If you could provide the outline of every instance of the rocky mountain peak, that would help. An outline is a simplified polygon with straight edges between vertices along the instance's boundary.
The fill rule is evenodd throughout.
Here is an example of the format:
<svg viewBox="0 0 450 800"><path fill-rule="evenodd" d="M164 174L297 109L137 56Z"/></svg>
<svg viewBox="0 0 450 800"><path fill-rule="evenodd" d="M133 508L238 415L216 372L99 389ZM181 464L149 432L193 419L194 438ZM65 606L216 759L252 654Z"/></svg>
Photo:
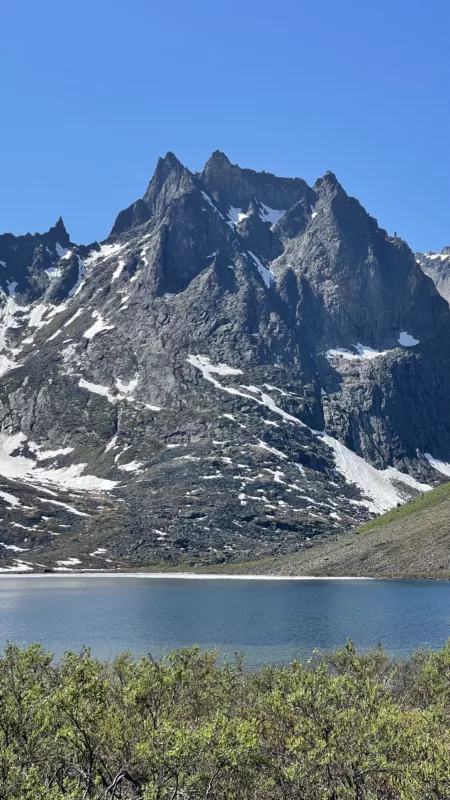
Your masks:
<svg viewBox="0 0 450 800"><path fill-rule="evenodd" d="M224 206L245 207L254 199L264 204L270 209L281 211L285 211L306 196L312 196L312 191L303 179L295 178L280 178L268 172L259 172L232 164L224 153L215 151L206 164L200 177L208 193Z"/></svg>
<svg viewBox="0 0 450 800"><path fill-rule="evenodd" d="M327 171L324 175L316 180L313 189L319 194L323 194L333 196L339 193L346 194L345 191L335 175L332 171Z"/></svg>
<svg viewBox="0 0 450 800"><path fill-rule="evenodd" d="M70 237L66 229L65 225L61 216L60 216L57 221L55 225L50 228L48 232L48 237L55 241L59 243L61 247L66 248L70 247Z"/></svg>
<svg viewBox="0 0 450 800"><path fill-rule="evenodd" d="M172 151L168 151L164 157L159 157L158 160L156 170L157 170L163 167L169 171L177 167L183 168L183 165Z"/></svg>
<svg viewBox="0 0 450 800"><path fill-rule="evenodd" d="M154 198L159 192L171 173L175 170L179 175L184 169L184 167L174 154L170 150L165 157L159 157L152 177L143 198L150 206Z"/></svg>
<svg viewBox="0 0 450 800"><path fill-rule="evenodd" d="M225 153L219 150L215 150L211 155L205 165L204 169L204 173L206 173L218 170L226 170L232 167L232 165L229 159Z"/></svg>
<svg viewBox="0 0 450 800"><path fill-rule="evenodd" d="M17 547L28 552L23 562L58 570L168 563L203 564L296 551L311 541L340 532L427 489L450 472L450 310L403 242L389 238L357 200L347 195L332 173L326 173L312 189L302 180L241 168L216 150L200 174L192 174L171 152L159 160L145 195L118 215L111 238L85 248L71 243L61 219L46 235L0 236L0 541L0 561L15 570ZM450 259L445 254L426 254L431 264L445 265Z"/></svg>
<svg viewBox="0 0 450 800"><path fill-rule="evenodd" d="M154 216L164 212L175 199L195 190L195 180L193 175L177 158L170 150L164 158L158 158L154 173L149 183L144 196L119 213L115 221L110 234L113 237L148 221Z"/></svg>
<svg viewBox="0 0 450 800"><path fill-rule="evenodd" d="M161 213L168 204L178 197L190 191L194 188L194 177L190 171L179 161L173 153L168 152L164 158L158 159L154 174L144 195L143 199L152 214Z"/></svg>

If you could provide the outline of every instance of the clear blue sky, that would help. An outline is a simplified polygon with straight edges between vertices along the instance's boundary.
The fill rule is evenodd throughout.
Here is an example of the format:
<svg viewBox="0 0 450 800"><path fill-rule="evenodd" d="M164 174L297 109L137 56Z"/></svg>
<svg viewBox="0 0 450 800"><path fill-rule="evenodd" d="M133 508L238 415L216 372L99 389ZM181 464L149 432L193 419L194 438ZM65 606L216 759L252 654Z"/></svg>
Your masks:
<svg viewBox="0 0 450 800"><path fill-rule="evenodd" d="M200 170L212 151L219 148L240 165L306 179L310 184L329 168L391 234L395 230L415 249L439 250L450 241L450 0L277 0L57 0L18 0L3 4L0 61L0 230L16 233L47 229L61 213L74 241L85 243L106 237L117 212L142 195L158 156L171 149L192 170Z"/></svg>

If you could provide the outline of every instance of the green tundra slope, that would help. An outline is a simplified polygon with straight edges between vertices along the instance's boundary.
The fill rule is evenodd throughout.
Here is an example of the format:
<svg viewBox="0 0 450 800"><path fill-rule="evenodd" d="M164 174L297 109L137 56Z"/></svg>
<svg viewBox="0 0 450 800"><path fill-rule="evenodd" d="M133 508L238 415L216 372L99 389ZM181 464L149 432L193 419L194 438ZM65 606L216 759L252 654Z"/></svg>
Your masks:
<svg viewBox="0 0 450 800"><path fill-rule="evenodd" d="M446 483L417 499L383 515L354 531L324 540L290 555L257 562L239 564L232 568L228 564L226 571L236 573L287 575L390 577L412 577L450 578L450 483Z"/></svg>

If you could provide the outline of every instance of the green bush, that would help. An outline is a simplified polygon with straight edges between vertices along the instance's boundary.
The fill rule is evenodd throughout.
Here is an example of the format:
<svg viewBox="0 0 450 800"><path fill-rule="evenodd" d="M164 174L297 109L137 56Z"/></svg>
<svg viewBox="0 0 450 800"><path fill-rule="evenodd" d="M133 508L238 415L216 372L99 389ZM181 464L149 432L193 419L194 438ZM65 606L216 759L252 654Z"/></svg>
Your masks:
<svg viewBox="0 0 450 800"><path fill-rule="evenodd" d="M381 649L359 656L350 641L344 650L277 668L267 666L256 672L244 672L241 659L232 664L219 665L216 654L193 649L176 652L157 662L148 656L136 661L127 653L108 663L97 661L86 648L78 654L69 653L59 662L37 644L24 650L9 644L0 660L0 798L7 800L74 800L98 799L171 800L383 800L450 797L450 643L441 652L419 652L406 662L392 661Z"/></svg>

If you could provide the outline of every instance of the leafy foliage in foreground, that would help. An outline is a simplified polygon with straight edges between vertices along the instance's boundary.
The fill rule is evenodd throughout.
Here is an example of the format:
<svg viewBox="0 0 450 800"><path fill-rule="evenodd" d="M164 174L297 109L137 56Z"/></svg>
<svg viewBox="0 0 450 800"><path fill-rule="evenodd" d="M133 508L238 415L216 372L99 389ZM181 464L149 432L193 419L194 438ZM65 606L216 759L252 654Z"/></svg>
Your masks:
<svg viewBox="0 0 450 800"><path fill-rule="evenodd" d="M440 653L419 653L406 662L393 662L380 650L358 656L350 642L345 649L327 657L316 657L306 664L296 662L281 668L266 667L255 673L244 673L240 659L233 665L218 666L216 655L195 649L176 652L157 663L148 657L136 662L126 653L108 664L95 660L87 649L57 662L37 644L25 650L9 645L0 661L0 797L9 800L77 800L119 798L146 800L359 800L434 798L441 800L450 796L450 642Z"/></svg>

